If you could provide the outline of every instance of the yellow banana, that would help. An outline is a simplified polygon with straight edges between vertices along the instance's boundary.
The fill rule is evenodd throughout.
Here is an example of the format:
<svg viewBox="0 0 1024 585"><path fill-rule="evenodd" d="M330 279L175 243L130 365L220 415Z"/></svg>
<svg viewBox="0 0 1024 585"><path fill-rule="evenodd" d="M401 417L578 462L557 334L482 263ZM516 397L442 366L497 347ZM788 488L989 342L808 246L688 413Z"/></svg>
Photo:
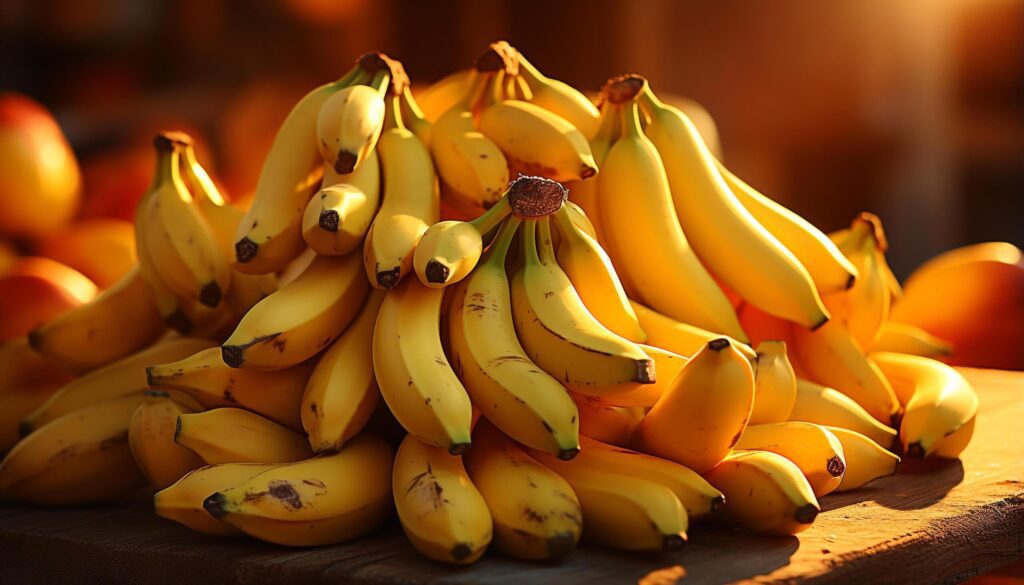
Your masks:
<svg viewBox="0 0 1024 585"><path fill-rule="evenodd" d="M336 255L345 255L358 248L362 243L377 212L380 199L380 173L377 151L373 149L357 170L347 175L339 175L325 165L323 183L320 191L311 198L305 209L302 228L303 237L307 245L319 254Z"/></svg>
<svg viewBox="0 0 1024 585"><path fill-rule="evenodd" d="M839 427L825 426L841 443L847 466L841 482L835 492L842 492L856 489L878 478L890 476L896 473L900 458L896 455L884 449L877 443L868 437L858 432Z"/></svg>
<svg viewBox="0 0 1024 585"><path fill-rule="evenodd" d="M456 105L465 94L476 75L476 71L472 69L465 69L454 72L425 88L413 92L416 100L423 112L427 120L434 123L446 112Z"/></svg>
<svg viewBox="0 0 1024 585"><path fill-rule="evenodd" d="M599 123L593 134L587 133L592 155L598 167L602 166L612 145L619 137L621 122L620 108L606 100L601 109ZM569 182L566 186L569 191L570 200L578 205L583 213L581 214L588 219L592 227L590 236L599 241L604 241L603 237L599 232L602 224L601 213L601 205L599 199L599 180L580 180Z"/></svg>
<svg viewBox="0 0 1024 585"><path fill-rule="evenodd" d="M695 354L699 351L710 341L724 336L692 325L675 320L635 301L629 301L637 316L639 323L647 335L646 343L687 357ZM752 361L756 359L756 352L747 344L725 336L745 357Z"/></svg>
<svg viewBox="0 0 1024 585"><path fill-rule="evenodd" d="M201 467L188 473L172 485L161 490L154 495L154 507L157 515L179 523L201 533L219 536L230 536L243 534L240 530L209 515L203 506L203 502L211 493L240 484L265 471L273 469L274 465L251 463L232 463Z"/></svg>
<svg viewBox="0 0 1024 585"><path fill-rule="evenodd" d="M412 543L422 554L434 560L451 563L468 564L478 560L492 540L492 518L485 500L468 475L461 458L452 456L444 450L421 442L412 435L407 435L395 455L392 483L395 506L404 531Z"/></svg>
<svg viewBox="0 0 1024 585"><path fill-rule="evenodd" d="M413 259L414 269L421 282L427 287L438 288L457 283L466 277L477 264L484 248L484 237L493 233L502 220L511 212L507 197L503 197L479 217L471 221L446 220L433 224L426 230L416 246Z"/></svg>
<svg viewBox="0 0 1024 585"><path fill-rule="evenodd" d="M449 347L453 365L474 403L494 425L521 443L569 459L578 451L578 414L576 408L562 384L544 371L528 357L517 337L513 322L508 280L505 265L509 247L520 223L518 215L505 220L485 259L467 279L457 285L453 292L448 313Z"/></svg>
<svg viewBox="0 0 1024 585"><path fill-rule="evenodd" d="M494 543L498 550L514 558L528 560L559 560L568 556L575 548L582 530L582 513L577 498L571 487L563 478L533 459L515 442L488 423L482 423L474 431L474 446L463 459L470 478L485 500L493 520Z"/></svg>
<svg viewBox="0 0 1024 585"><path fill-rule="evenodd" d="M20 425L23 418L38 408L64 384L60 382L43 382L31 387L23 387L4 385L0 388L0 403L3 407L0 411L0 456L8 451L21 440Z"/></svg>
<svg viewBox="0 0 1024 585"><path fill-rule="evenodd" d="M360 257L354 253L343 257L317 256L306 270L294 280L261 301L248 312L222 346L222 358L230 367L263 370L291 367L308 359L330 344L347 326L356 314L365 297L368 285L360 270Z"/></svg>
<svg viewBox="0 0 1024 585"><path fill-rule="evenodd" d="M248 462L255 463L281 463L301 460L312 456L307 440L298 433L249 411L233 408L218 408L203 412L182 414L178 417L174 438L175 443L192 451L207 464L234 463Z"/></svg>
<svg viewBox="0 0 1024 585"><path fill-rule="evenodd" d="M441 341L441 312L444 289L428 289L416 279L406 279L384 297L375 326L372 355L375 374L382 395L398 422L410 433L453 454L460 454L470 446L472 406L465 389L447 360Z"/></svg>
<svg viewBox="0 0 1024 585"><path fill-rule="evenodd" d="M704 474L705 479L725 495L726 502L722 509L723 518L739 527L761 533L783 535L797 534L810 527L820 510L819 506L810 485L796 465L784 457L775 453L763 451L737 451L730 454L718 465Z"/></svg>
<svg viewBox="0 0 1024 585"><path fill-rule="evenodd" d="M751 450L768 451L779 454L797 465L809 483L816 497L821 497L830 493L838 488L847 466L841 442L827 428L811 423L793 421L748 425L733 449L738 450Z"/></svg>
<svg viewBox="0 0 1024 585"><path fill-rule="evenodd" d="M128 428L131 415L142 399L142 392L97 403L56 419L20 441L0 463L0 499L10 499L44 505L69 505L102 502L116 499L145 484L145 479L140 473L132 457L128 442Z"/></svg>
<svg viewBox="0 0 1024 585"><path fill-rule="evenodd" d="M151 363L182 358L193 353L209 347L213 344L205 340L192 338L177 338L160 342L146 349L71 381L54 394L38 408L22 420L19 430L25 436L57 418L102 401L129 395L140 395L147 388L146 367Z"/></svg>
<svg viewBox="0 0 1024 585"><path fill-rule="evenodd" d="M310 444L315 452L337 451L364 427L378 404L380 395L373 369L372 342L374 328L385 293L377 290L370 292L364 305L353 322L323 354L305 385L300 409L302 426L308 435Z"/></svg>
<svg viewBox="0 0 1024 585"><path fill-rule="evenodd" d="M532 93L532 103L561 117L568 121L586 137L592 136L598 128L600 114L597 109L587 97L566 83L546 77L523 56L518 54L519 74L526 82Z"/></svg>
<svg viewBox="0 0 1024 585"><path fill-rule="evenodd" d="M584 212L580 206L571 201L565 201L564 204L569 213L571 219L574 226L596 241L598 240L595 224Z"/></svg>
<svg viewBox="0 0 1024 585"><path fill-rule="evenodd" d="M26 336L0 342L0 390L40 387L52 384L62 385L71 380L71 376L63 371L53 362L31 347Z"/></svg>
<svg viewBox="0 0 1024 585"><path fill-rule="evenodd" d="M821 425L841 427L860 433L870 438L886 450L892 446L897 434L895 430L878 421L852 399L838 391L803 379L797 379L797 392L789 420L810 422Z"/></svg>
<svg viewBox="0 0 1024 585"><path fill-rule="evenodd" d="M796 376L787 355L786 342L778 341L762 341L756 348L757 357L753 364L755 376L755 396L749 424L776 423L788 420L796 397Z"/></svg>
<svg viewBox="0 0 1024 585"><path fill-rule="evenodd" d="M382 95L382 89L386 88L391 76L383 71L376 74L371 86L363 85L352 85L330 95L320 107L316 121L316 137L321 156L326 165L334 169L337 174L348 174L358 169L373 149L381 133L384 121L385 99Z"/></svg>
<svg viewBox="0 0 1024 585"><path fill-rule="evenodd" d="M140 470L152 486L158 489L163 489L173 484L190 471L203 466L203 461L193 452L174 443L174 438L178 416L196 411L192 408L175 400L166 391L150 390L144 393L144 398L132 414L128 428L129 446L133 457Z"/></svg>
<svg viewBox="0 0 1024 585"><path fill-rule="evenodd" d="M579 422L580 434L610 444L625 447L633 444L636 438L637 432L645 413L644 407L621 407L608 404L601 399L574 393L572 397L576 404L579 414Z"/></svg>
<svg viewBox="0 0 1024 585"><path fill-rule="evenodd" d="M850 289L825 296L825 302L835 320L845 326L861 348L869 348L875 342L882 324L888 321L892 294L881 264L886 263L882 253L887 246L879 219L872 214L862 213L853 223L846 236L838 242L838 247L858 269L859 277Z"/></svg>
<svg viewBox="0 0 1024 585"><path fill-rule="evenodd" d="M954 351L951 343L937 337L914 325L892 321L888 321L882 324L877 338L870 347L871 352L891 352L915 355L932 358L950 355Z"/></svg>
<svg viewBox="0 0 1024 585"><path fill-rule="evenodd" d="M390 481L393 457L391 448L380 439L365 434L350 441L341 451L290 464L275 466L236 485L218 486L218 491L206 498L203 507L211 516L261 540L289 546L314 546L340 543L369 532L381 524L389 514L391 507Z"/></svg>
<svg viewBox="0 0 1024 585"><path fill-rule="evenodd" d="M206 408L237 407L249 410L296 430L302 429L299 413L300 402L313 368L306 363L275 371L238 370L223 363L221 348L215 347L199 351L181 360L145 367L145 373L148 386L156 388L171 388L184 392Z"/></svg>
<svg viewBox="0 0 1024 585"><path fill-rule="evenodd" d="M904 408L899 433L902 450L906 457L921 458L930 456L956 459L972 438L978 406L978 397L969 383L961 374L951 367L931 359L917 356L881 352L872 354L872 358L884 374L898 390Z"/></svg>
<svg viewBox="0 0 1024 585"><path fill-rule="evenodd" d="M402 117L407 127L429 148L433 129L433 123L427 118L413 94L410 88L406 87L403 91L400 97Z"/></svg>
<svg viewBox="0 0 1024 585"><path fill-rule="evenodd" d="M642 350L653 360L657 374L657 381L652 384L643 384L635 382L628 382L606 387L601 387L599 397L594 399L605 405L623 407L641 407L648 408L654 405L657 401L673 383L689 359L673 352L649 345L641 345Z"/></svg>
<svg viewBox="0 0 1024 585"><path fill-rule="evenodd" d="M754 395L754 378L750 363L727 339L712 340L686 364L672 386L667 390L644 418L639 428L638 443L645 452L672 460L703 473L721 461L733 446L749 419Z"/></svg>
<svg viewBox="0 0 1024 585"><path fill-rule="evenodd" d="M694 125L681 111L658 100L645 84L639 99L651 117L651 123L644 129L663 158L679 221L701 260L735 292L752 304L768 313L790 320L810 328L816 328L828 320L828 314L808 272L796 257L749 212L731 191L717 168L714 156L703 141Z"/></svg>

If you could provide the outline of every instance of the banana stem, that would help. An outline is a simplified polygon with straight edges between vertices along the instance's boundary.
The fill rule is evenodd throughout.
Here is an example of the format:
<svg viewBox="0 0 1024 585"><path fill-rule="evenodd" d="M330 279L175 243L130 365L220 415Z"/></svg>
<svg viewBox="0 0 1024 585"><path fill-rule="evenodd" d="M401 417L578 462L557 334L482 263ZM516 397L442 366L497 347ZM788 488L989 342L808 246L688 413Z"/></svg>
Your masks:
<svg viewBox="0 0 1024 585"><path fill-rule="evenodd" d="M385 112L383 129L388 130L396 128L406 129L401 112L401 108L398 96L384 96L385 104Z"/></svg>
<svg viewBox="0 0 1024 585"><path fill-rule="evenodd" d="M369 84L369 86L379 91L383 98L388 87L391 77L390 73L384 69L375 73Z"/></svg>
<svg viewBox="0 0 1024 585"><path fill-rule="evenodd" d="M185 173L190 182L195 184L196 189L199 191L199 195L213 205L220 207L226 205L226 201L206 171L198 161L193 145L189 144L184 147L183 153ZM192 198L196 198L195 193Z"/></svg>
<svg viewBox="0 0 1024 585"><path fill-rule="evenodd" d="M502 224L494 241L488 251L485 263L489 264L494 263L500 263L503 268L508 254L509 248L522 220L518 217L513 215L508 217Z"/></svg>
<svg viewBox="0 0 1024 585"><path fill-rule="evenodd" d="M621 108L622 138L627 138L636 139L644 135L641 124L639 106L637 102L633 102L627 106Z"/></svg>
<svg viewBox="0 0 1024 585"><path fill-rule="evenodd" d="M544 75L519 52L518 58L520 73L528 82L533 82L539 84L543 84L548 81L548 78Z"/></svg>
<svg viewBox="0 0 1024 585"><path fill-rule="evenodd" d="M553 215L556 222L556 226L562 238L563 242L567 240L580 238L581 231L572 220L568 207L564 205Z"/></svg>
<svg viewBox="0 0 1024 585"><path fill-rule="evenodd" d="M484 235L491 231L509 215L511 214L511 207L507 197L503 197L490 208L478 217L468 222L482 235Z"/></svg>
<svg viewBox="0 0 1024 585"><path fill-rule="evenodd" d="M361 82L361 78L366 78L366 72L357 64L343 76L334 83L341 89Z"/></svg>
<svg viewBox="0 0 1024 585"><path fill-rule="evenodd" d="M407 87L402 91L401 100L402 110L403 114L407 114L410 118L426 122L426 117L412 94L411 88Z"/></svg>
<svg viewBox="0 0 1024 585"><path fill-rule="evenodd" d="M523 236L523 243L524 259L527 264L537 264L541 263L538 251L537 242L537 219L529 219L525 220Z"/></svg>
<svg viewBox="0 0 1024 585"><path fill-rule="evenodd" d="M539 244L540 260L543 265L551 265L557 262L555 257L555 253L549 216L546 216L538 220L539 235Z"/></svg>
<svg viewBox="0 0 1024 585"><path fill-rule="evenodd" d="M477 72L466 93L460 101L460 106L466 110L473 110L479 101L483 98L491 80L494 76L494 72Z"/></svg>

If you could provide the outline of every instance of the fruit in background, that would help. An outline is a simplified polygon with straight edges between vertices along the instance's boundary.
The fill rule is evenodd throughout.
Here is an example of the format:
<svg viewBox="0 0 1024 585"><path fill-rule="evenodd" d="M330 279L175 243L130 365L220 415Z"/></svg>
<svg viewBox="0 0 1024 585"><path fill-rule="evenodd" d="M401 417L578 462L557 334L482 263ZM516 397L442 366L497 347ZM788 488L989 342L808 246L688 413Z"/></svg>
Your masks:
<svg viewBox="0 0 1024 585"><path fill-rule="evenodd" d="M929 333L952 343L955 348L954 354L942 361L955 365L1010 369L1024 369L1024 252L1012 244L1001 242L989 242L959 248L939 255L921 265L905 282L904 295L893 307L892 320L917 326Z"/></svg>
<svg viewBox="0 0 1024 585"><path fill-rule="evenodd" d="M0 233L10 236L34 238L52 233L68 222L77 209L80 197L81 174L75 156L57 123L45 108L28 97L13 93L2 93L0 97Z"/></svg>
<svg viewBox="0 0 1024 585"><path fill-rule="evenodd" d="M33 329L71 308L87 303L95 297L97 288L95 284L79 272L54 260L40 257L25 257L17 260L12 269L0 279L0 342L25 335Z"/></svg>
<svg viewBox="0 0 1024 585"><path fill-rule="evenodd" d="M115 283L130 270L136 261L134 228L130 222L114 219L87 219L69 226L58 234L50 237L40 243L36 250L38 254L61 262L81 272L102 289L106 289Z"/></svg>

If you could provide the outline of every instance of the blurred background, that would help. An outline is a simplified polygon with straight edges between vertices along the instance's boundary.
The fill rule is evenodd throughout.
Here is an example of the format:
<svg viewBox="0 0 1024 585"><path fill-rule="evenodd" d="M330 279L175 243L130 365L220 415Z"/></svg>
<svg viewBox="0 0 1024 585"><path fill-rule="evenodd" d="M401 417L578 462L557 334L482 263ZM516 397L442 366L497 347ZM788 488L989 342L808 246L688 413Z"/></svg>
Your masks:
<svg viewBox="0 0 1024 585"><path fill-rule="evenodd" d="M717 123L726 162L741 177L827 230L843 227L861 210L873 210L884 219L891 242L890 260L900 276L939 251L970 242L999 239L1024 244L1024 0L805 0L689 2L666 0L493 0L487 1L311 0L0 0L0 89L26 93L53 111L81 162L86 196L80 215L130 217L151 173L150 139L156 129L177 125L201 137L201 153L230 193L240 197L251 191L275 129L296 99L315 84L343 75L361 52L377 48L403 61L415 82L426 84L470 63L489 41L506 38L546 74L594 91L611 75L633 71L647 76L656 90L693 98L705 107Z"/></svg>

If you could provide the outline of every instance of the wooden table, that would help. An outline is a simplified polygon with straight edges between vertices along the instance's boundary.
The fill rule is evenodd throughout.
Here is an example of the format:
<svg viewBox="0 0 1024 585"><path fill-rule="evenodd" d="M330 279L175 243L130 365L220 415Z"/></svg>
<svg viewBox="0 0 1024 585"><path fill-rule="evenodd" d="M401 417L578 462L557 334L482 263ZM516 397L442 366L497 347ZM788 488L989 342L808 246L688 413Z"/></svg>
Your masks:
<svg viewBox="0 0 1024 585"><path fill-rule="evenodd" d="M633 555L584 546L563 564L528 564L491 553L472 567L455 568L433 563L418 556L395 525L351 544L315 549L289 549L242 539L217 539L200 535L152 515L145 500L118 505L64 510L22 507L0 507L0 583L167 583L195 585L209 583L359 583L363 584L480 583L516 585L526 583L671 583L682 577L683 585L730 582L871 583L953 583L1024 557L1024 373L964 370L982 397L975 438L961 460L902 466L900 473L859 491L823 498L823 511L812 528L796 537L767 538L711 526L694 527L684 552L662 556Z"/></svg>

